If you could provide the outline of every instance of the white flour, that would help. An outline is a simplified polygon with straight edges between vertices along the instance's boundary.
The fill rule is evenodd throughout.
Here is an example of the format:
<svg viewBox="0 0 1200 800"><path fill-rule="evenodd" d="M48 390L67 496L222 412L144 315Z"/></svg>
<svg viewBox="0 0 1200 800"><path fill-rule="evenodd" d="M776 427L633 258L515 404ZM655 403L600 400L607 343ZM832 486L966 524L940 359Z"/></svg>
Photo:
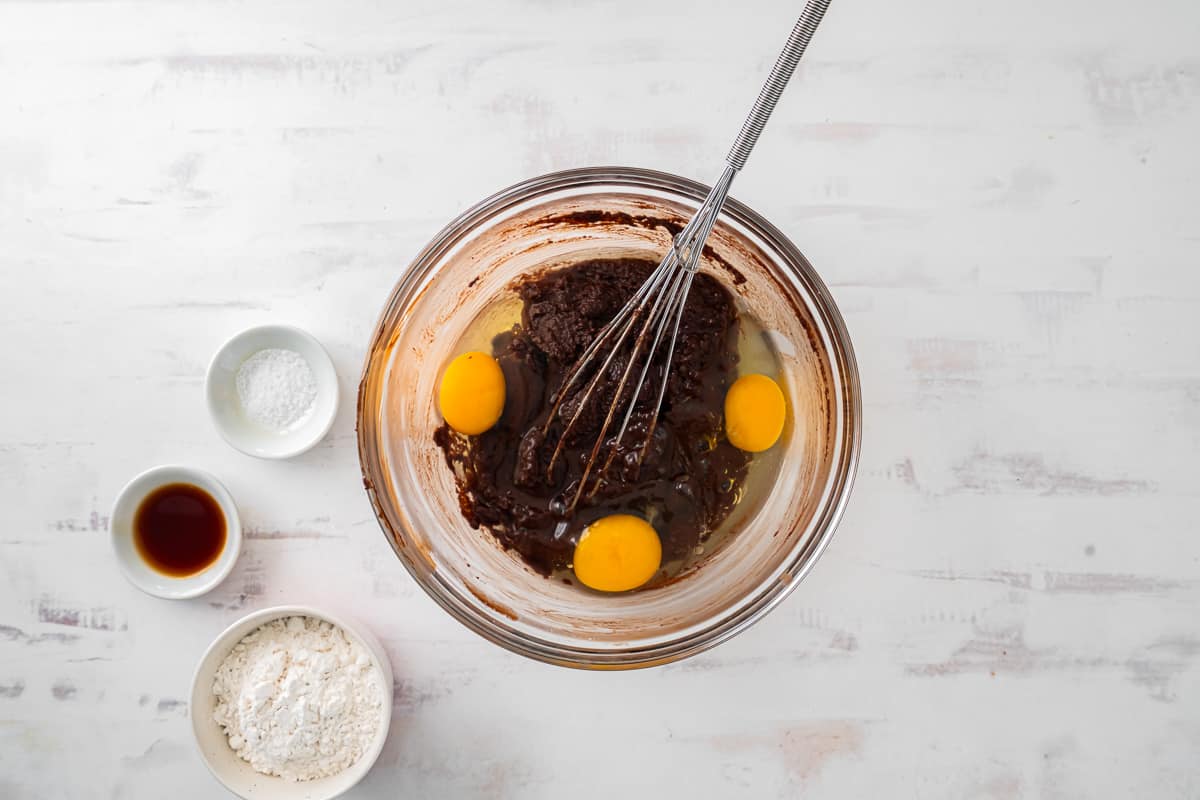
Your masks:
<svg viewBox="0 0 1200 800"><path fill-rule="evenodd" d="M307 416L314 406L317 392L316 380L308 363L299 353L288 349L268 348L254 353L241 364L236 375L236 385L239 401L247 417L256 424L274 431L286 431Z"/></svg>
<svg viewBox="0 0 1200 800"><path fill-rule="evenodd" d="M213 717L224 728L231 748L257 771L300 782L338 773L358 761L382 724L384 689L380 673L363 647L349 640L341 629L310 617L293 617L269 622L243 638L218 667L212 688L217 701Z"/></svg>

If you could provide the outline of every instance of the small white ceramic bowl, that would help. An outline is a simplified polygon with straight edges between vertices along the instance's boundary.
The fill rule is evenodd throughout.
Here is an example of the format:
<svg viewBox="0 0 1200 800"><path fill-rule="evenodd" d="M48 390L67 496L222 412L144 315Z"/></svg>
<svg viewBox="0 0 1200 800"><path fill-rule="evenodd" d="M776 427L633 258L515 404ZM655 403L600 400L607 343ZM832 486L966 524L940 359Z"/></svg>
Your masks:
<svg viewBox="0 0 1200 800"><path fill-rule="evenodd" d="M184 599L199 596L211 590L229 575L240 554L243 536L237 508L230 493L213 475L202 470L183 466L168 465L155 467L138 475L127 484L117 497L110 516L110 537L118 563L126 577L139 589L154 596L170 599ZM201 572L185 577L173 577L157 572L145 562L137 551L133 536L134 516L143 499L158 487L175 483L185 483L199 487L215 499L225 517L226 527L225 547L215 562Z"/></svg>
<svg viewBox="0 0 1200 800"><path fill-rule="evenodd" d="M368 773L380 754L388 734L393 696L393 675L389 661L379 641L367 630L343 617L309 607L296 605L267 608L247 615L224 630L207 649L194 673L189 708L192 730L203 761L216 778L229 790L246 800L325 800L339 796L355 785ZM293 616L307 616L326 621L342 629L348 636L366 649L375 667L382 673L383 711L379 729L370 745L357 762L336 775L310 781L297 782L257 772L230 748L224 731L213 719L215 700L212 690L215 673L230 650L245 636L262 625L277 619Z"/></svg>
<svg viewBox="0 0 1200 800"><path fill-rule="evenodd" d="M218 350L209 366L206 378L206 399L210 414L220 434L232 446L246 454L267 459L284 459L300 454L312 448L327 434L332 425L338 409L338 379L332 360L317 339L301 329L283 325L267 325L248 329L231 338ZM313 410L295 426L284 432L271 431L247 419L239 401L236 383L237 372L245 360L256 352L269 348L287 349L299 353L307 362L316 381L317 393Z"/></svg>

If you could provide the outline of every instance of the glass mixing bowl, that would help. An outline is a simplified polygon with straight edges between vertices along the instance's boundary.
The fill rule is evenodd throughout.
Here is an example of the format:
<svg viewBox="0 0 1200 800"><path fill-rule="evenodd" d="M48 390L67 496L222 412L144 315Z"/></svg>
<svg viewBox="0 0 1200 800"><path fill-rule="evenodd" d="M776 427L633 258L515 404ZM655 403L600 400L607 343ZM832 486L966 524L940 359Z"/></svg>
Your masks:
<svg viewBox="0 0 1200 800"><path fill-rule="evenodd" d="M827 544L847 502L857 462L861 433L859 380L848 333L828 291L804 256L780 231L741 203L729 200L706 247L702 268L719 278L763 328L776 352L789 409L778 465L758 503L741 502L729 520L737 531L706 557L663 585L632 593L604 595L543 577L462 518L453 477L432 437L441 421L436 402L440 374L470 324L518 274L599 256L663 256L672 232L689 218L708 192L706 186L668 174L632 168L592 168L559 172L528 180L482 201L446 226L418 256L389 296L371 342L359 390L356 430L366 491L395 553L424 590L457 620L489 640L522 655L563 666L604 669L652 666L687 657L724 641L762 617L808 573Z"/></svg>

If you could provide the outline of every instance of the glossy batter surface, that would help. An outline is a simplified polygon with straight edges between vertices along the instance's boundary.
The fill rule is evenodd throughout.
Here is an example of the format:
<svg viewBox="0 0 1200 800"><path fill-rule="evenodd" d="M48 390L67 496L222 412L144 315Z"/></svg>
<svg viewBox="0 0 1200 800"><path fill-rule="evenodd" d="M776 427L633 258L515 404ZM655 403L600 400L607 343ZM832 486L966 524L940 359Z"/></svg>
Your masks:
<svg viewBox="0 0 1200 800"><path fill-rule="evenodd" d="M484 528L544 575L568 567L577 541L588 523L613 513L630 513L650 521L662 539L664 577L689 556L728 515L736 504L751 456L728 444L722 428L722 405L727 388L737 377L738 312L729 293L712 277L698 273L684 311L664 402L641 468L632 465L651 421L651 407L661 380L661 363L653 363L630 429L597 494L580 502L571 514L560 513L575 491L608 407L615 383L602 383L603 398L589 403L553 469L547 469L571 402L564 403L543 440L542 431L551 410L553 394L588 344L634 293L656 265L651 260L592 260L524 279L514 287L524 304L520 324L494 338L493 352L503 370L508 393L500 422L480 436L464 436L443 425L434 436L456 478L463 514L473 526ZM618 377L626 362L618 358L607 374Z"/></svg>

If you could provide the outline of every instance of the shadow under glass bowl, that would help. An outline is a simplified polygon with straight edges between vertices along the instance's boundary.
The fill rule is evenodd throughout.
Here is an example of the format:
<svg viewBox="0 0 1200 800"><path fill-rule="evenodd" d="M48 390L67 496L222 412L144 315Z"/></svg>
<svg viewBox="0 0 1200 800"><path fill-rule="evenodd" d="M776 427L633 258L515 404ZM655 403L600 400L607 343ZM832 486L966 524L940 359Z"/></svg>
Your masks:
<svg viewBox="0 0 1200 800"><path fill-rule="evenodd" d="M728 522L737 530L714 552L662 586L626 594L600 595L538 575L485 531L472 529L462 517L453 477L432 437L441 420L436 403L438 379L471 322L520 274L597 257L639 256L660 259L676 231L702 202L708 187L670 174L632 168L604 167L558 172L529 180L489 197L448 224L418 256L390 295L371 341L359 390L357 432L364 484L382 528L397 556L425 591L457 620L486 638L514 652L550 663L578 668L619 669L663 664L701 652L735 635L768 612L808 573L828 542L846 504L856 468L861 434L859 378L848 333L828 290L799 250L776 228L735 199L728 202L706 247L701 269L717 277L762 327L776 353L789 412L776 473L756 504L740 503Z"/></svg>

